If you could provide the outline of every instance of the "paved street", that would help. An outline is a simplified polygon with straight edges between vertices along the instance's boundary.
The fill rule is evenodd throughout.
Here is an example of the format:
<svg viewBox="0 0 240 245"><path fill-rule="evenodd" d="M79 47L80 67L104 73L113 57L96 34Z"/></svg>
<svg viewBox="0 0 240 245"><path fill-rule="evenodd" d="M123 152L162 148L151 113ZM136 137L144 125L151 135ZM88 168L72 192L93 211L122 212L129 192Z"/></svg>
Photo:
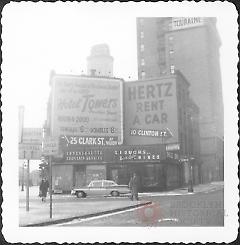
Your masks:
<svg viewBox="0 0 240 245"><path fill-rule="evenodd" d="M131 201L128 196L114 197L97 197L77 198L74 196L62 194L53 195L53 216L50 220L49 213L49 196L44 204L38 196L38 187L35 186L30 188L30 209L28 213L26 210L26 192L19 191L19 222L20 226L43 224L44 226L53 224L52 220L56 226L169 226L184 226L188 225L193 226L219 226L223 225L223 182L215 182L211 183L194 186L194 193L188 193L187 188L182 188L171 191L147 193L139 193L140 201ZM136 208L136 205L142 205L147 203L152 202L151 205Z"/></svg>
<svg viewBox="0 0 240 245"><path fill-rule="evenodd" d="M98 217L94 217L86 219L72 221L58 226L223 226L224 224L223 190L210 190L212 191L189 195L178 195L174 196L172 195L164 196L142 197L142 200L152 201L152 204L147 206L105 215Z"/></svg>

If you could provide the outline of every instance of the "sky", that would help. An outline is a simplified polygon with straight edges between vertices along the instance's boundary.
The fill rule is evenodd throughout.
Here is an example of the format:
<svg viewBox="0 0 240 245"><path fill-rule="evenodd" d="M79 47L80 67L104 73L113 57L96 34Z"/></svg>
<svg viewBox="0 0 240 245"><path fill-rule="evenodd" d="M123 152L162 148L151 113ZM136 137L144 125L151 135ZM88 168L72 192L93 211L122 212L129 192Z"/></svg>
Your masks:
<svg viewBox="0 0 240 245"><path fill-rule="evenodd" d="M10 3L4 7L2 20L3 28L2 38L3 42L3 62L2 67L3 73L2 77L3 81L3 98L7 99L7 109L12 108L15 113L19 105L24 105L25 109L24 120L24 127L42 127L46 116L46 108L50 89L49 84L50 71L54 69L57 73L76 74L86 73L86 59L90 54L90 50L93 45L106 42L114 59L114 76L123 78L127 80L137 80L137 58L136 27L136 17L143 16L217 16L217 26L222 43L220 50L220 58L224 101L227 100L229 85L229 59L236 54L232 47L237 44L235 39L230 38L236 29L237 25L232 25L234 21L227 7L216 8L216 5L209 3L201 5L196 10L193 5L158 3L131 3L127 4L111 3L27 3L21 2L19 3Z"/></svg>

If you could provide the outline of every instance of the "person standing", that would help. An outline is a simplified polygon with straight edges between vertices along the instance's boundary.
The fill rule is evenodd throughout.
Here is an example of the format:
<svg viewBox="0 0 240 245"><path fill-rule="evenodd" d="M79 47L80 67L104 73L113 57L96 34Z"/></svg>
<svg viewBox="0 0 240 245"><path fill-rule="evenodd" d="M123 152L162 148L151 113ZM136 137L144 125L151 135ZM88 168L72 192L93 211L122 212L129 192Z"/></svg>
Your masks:
<svg viewBox="0 0 240 245"><path fill-rule="evenodd" d="M131 200L139 200L138 195L138 178L136 174L137 173L134 173L130 180L129 185L129 187L131 191Z"/></svg>
<svg viewBox="0 0 240 245"><path fill-rule="evenodd" d="M40 187L39 187L42 199L42 202L45 202L46 200L46 198L49 186L48 180L45 178L43 178L41 182Z"/></svg>

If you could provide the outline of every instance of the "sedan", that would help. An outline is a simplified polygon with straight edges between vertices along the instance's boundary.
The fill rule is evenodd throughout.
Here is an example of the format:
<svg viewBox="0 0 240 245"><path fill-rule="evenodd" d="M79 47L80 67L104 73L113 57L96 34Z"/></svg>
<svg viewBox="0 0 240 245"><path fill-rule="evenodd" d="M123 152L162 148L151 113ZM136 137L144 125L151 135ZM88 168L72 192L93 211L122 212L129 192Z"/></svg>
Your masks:
<svg viewBox="0 0 240 245"><path fill-rule="evenodd" d="M91 181L90 183L87 187L79 188L74 188L71 192L72 195L76 195L78 198L82 198L88 196L106 196L110 195L116 197L120 195L121 194L126 194L130 193L130 190L128 186L126 185L119 185L115 182L111 180L93 180L95 181Z"/></svg>

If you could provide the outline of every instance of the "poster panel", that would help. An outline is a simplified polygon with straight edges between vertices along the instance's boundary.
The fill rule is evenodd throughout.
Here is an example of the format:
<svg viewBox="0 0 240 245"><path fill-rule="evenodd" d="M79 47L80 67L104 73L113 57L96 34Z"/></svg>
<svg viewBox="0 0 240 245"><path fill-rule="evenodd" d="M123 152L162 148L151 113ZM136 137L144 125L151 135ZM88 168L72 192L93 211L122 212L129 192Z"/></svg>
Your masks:
<svg viewBox="0 0 240 245"><path fill-rule="evenodd" d="M117 137L118 141L118 144L122 144L123 137L122 136L123 131L122 126L122 80L110 78L93 77L75 76L57 75L53 77L52 84L53 88L52 95L52 135L58 137L62 135L81 136Z"/></svg>
<svg viewBox="0 0 240 245"><path fill-rule="evenodd" d="M125 127L124 136L127 144L138 144L142 145L147 144L162 144L178 142L178 125L177 108L176 85L176 77L166 77L157 79L132 82L125 83L125 104L126 102L125 111ZM165 135L161 132L170 132Z"/></svg>

